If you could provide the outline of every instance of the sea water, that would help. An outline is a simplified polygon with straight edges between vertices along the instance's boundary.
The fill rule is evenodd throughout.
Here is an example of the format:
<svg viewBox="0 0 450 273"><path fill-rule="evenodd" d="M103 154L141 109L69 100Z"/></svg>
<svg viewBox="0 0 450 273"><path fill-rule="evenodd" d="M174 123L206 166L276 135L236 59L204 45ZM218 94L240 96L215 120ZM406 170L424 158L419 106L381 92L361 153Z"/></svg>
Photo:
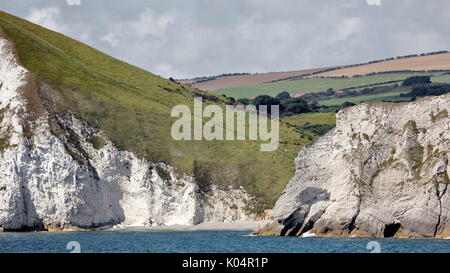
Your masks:
<svg viewBox="0 0 450 273"><path fill-rule="evenodd" d="M450 240L436 239L405 239L385 238L381 239L365 238L332 238L310 237L306 238L294 237L273 237L247 236L252 231L246 230L240 231L105 231L83 232L47 232L25 233L0 233L0 252L12 252L53 253L57 252L64 253L75 251L85 253L116 253L120 252L145 253L206 253L210 252L217 253L229 252L234 253L366 253L370 252L393 253L450 253Z"/></svg>

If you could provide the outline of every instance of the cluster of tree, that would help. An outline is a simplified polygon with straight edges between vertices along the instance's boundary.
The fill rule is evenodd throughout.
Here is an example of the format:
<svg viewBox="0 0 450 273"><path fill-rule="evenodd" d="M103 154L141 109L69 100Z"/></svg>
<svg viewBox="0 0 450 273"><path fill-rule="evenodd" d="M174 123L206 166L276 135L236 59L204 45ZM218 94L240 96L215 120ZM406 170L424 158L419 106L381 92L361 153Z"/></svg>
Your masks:
<svg viewBox="0 0 450 273"><path fill-rule="evenodd" d="M288 116L296 114L314 112L322 107L316 102L309 103L302 98L292 98L288 92L280 92L276 97L272 97L268 95L260 95L253 99L241 98L236 101L239 104L247 105L252 104L256 106L265 105L269 106L272 105L279 105L280 116ZM268 109L270 115L270 106Z"/></svg>
<svg viewBox="0 0 450 273"><path fill-rule="evenodd" d="M319 101L338 98L355 97L363 95L379 94L391 92L397 90L403 90L405 89L412 92L406 94L402 94L401 97L423 96L434 95L438 95L446 93L446 85L438 84L432 84L430 76L413 76L404 80L401 86L396 81L392 81L370 85L362 86L356 88L342 89L341 92L336 92L331 89L324 92L317 92L305 94L302 98L308 101ZM388 84L391 83L395 83L391 85L379 86L374 86L372 85ZM366 88L361 89L362 87Z"/></svg>
<svg viewBox="0 0 450 273"><path fill-rule="evenodd" d="M201 77L197 77L192 79L193 82L196 83L201 83L214 80L220 77L238 76L243 75L249 75L252 73L224 73L222 74L213 76ZM188 85L191 86L192 84Z"/></svg>
<svg viewBox="0 0 450 273"><path fill-rule="evenodd" d="M215 77L222 77L235 76L246 75L250 75L250 73L225 73L221 74Z"/></svg>
<svg viewBox="0 0 450 273"><path fill-rule="evenodd" d="M361 66L369 64L380 63L380 62L389 61L397 59L404 59L417 57L422 56L428 56L444 54L450 53L448 51L444 50L443 51L439 51L417 54L413 54L401 56L385 58L383 59L374 60L363 63L359 63L345 66L342 68L348 68ZM399 71L394 71L374 72L362 75L355 75L352 77L361 77L365 76L381 74L390 73L399 73L412 72L412 70L397 70ZM320 71L313 73L307 75L310 76L308 75L313 75L318 73L322 73L327 71L331 71L340 69L343 67L335 67L337 68L332 68L325 71ZM340 76L334 76L318 77L321 78L350 78L347 76L344 75ZM418 72L437 72L448 71L446 70L435 70L431 71L415 71Z"/></svg>
<svg viewBox="0 0 450 273"><path fill-rule="evenodd" d="M363 95L378 94L390 92L396 89L400 86L396 83L392 85L382 86L377 86L369 85L357 87L358 88L366 87L362 89L350 88L346 89L342 89L341 92L336 92L331 88L326 91L318 92L313 92L305 94L302 98L309 102L314 101L319 101L333 99L338 98L342 98L355 97ZM391 82L386 82L382 84L393 83ZM377 83L378 85L381 83Z"/></svg>
<svg viewBox="0 0 450 273"><path fill-rule="evenodd" d="M351 91L357 89L359 89L358 93L359 92L363 92L363 94L375 94L377 90L381 89L380 88L379 84L380 85L388 86L392 88L398 88L399 86L397 79L393 81L388 81L370 84L358 86L356 87L343 88L342 91L346 92L347 91ZM392 85L387 85L390 84Z"/></svg>
<svg viewBox="0 0 450 273"><path fill-rule="evenodd" d="M420 56L417 54L411 54L409 55L399 56L395 58L398 59L412 58Z"/></svg>
<svg viewBox="0 0 450 273"><path fill-rule="evenodd" d="M433 52L425 53L420 54L420 56L428 56L435 55L446 54L449 52L445 50L441 51L437 51Z"/></svg>
<svg viewBox="0 0 450 273"><path fill-rule="evenodd" d="M329 88L327 91L315 92L306 93L306 94L302 96L303 99L307 101L319 101L334 98L340 95L341 94L337 94L332 88Z"/></svg>
<svg viewBox="0 0 450 273"><path fill-rule="evenodd" d="M414 54L402 56L395 57L397 58L395 59L415 58L413 57L424 56L430 56L434 55L445 54L449 52L445 50L443 51L437 51L433 52L423 53L419 55L420 54Z"/></svg>
<svg viewBox="0 0 450 273"><path fill-rule="evenodd" d="M260 95L253 99L243 98L236 100L237 104L247 105L251 104L256 106L263 105L279 105L280 116L289 116L297 114L315 112L337 112L343 108L355 105L355 104L350 102L346 102L341 105L329 106L320 105L317 101L309 101L304 99L304 97L298 98L292 98L288 92L285 91L280 93L274 97L267 95ZM327 92L329 93L334 92L331 88ZM268 111L271 110L269 106Z"/></svg>
<svg viewBox="0 0 450 273"><path fill-rule="evenodd" d="M445 50L441 51L439 51L423 53L419 54L413 54L401 56L396 57L396 59L412 58L420 56L429 56L434 55L445 54L449 52Z"/></svg>
<svg viewBox="0 0 450 273"><path fill-rule="evenodd" d="M350 77L345 75L337 76L320 76L316 78L328 79L351 78L355 78L371 76L376 75L391 74L395 74L414 73L442 73L449 72L449 70L394 70L396 71L391 71L371 72L372 73L354 75Z"/></svg>
<svg viewBox="0 0 450 273"><path fill-rule="evenodd" d="M344 102L341 106L343 108L350 107L356 105L355 103L350 102L346 101L348 102Z"/></svg>
<svg viewBox="0 0 450 273"><path fill-rule="evenodd" d="M400 97L411 97L411 100L415 100L417 96L418 97L429 96L437 96L445 94L450 92L450 84L440 83L432 83L432 82L429 76L414 76L408 78L404 80L402 86L409 87L411 91L405 94L404 93L400 94Z"/></svg>
<svg viewBox="0 0 450 273"><path fill-rule="evenodd" d="M291 97L290 93L286 91L282 91L284 92L280 92L276 97L277 99L282 100L290 99Z"/></svg>
<svg viewBox="0 0 450 273"><path fill-rule="evenodd" d="M416 98L414 97L433 96L437 96L449 93L450 91L450 84L420 84L413 87L412 86L411 92L410 92L406 94L400 94L400 97L409 97Z"/></svg>
<svg viewBox="0 0 450 273"><path fill-rule="evenodd" d="M355 67L370 64L378 63L382 62L387 61L398 59L402 59L411 58L422 56L429 56L434 55L445 54L449 52L447 51L434 51L436 52L431 52L419 54L414 54L406 55L402 56L392 57L381 59L374 60L363 63L359 63L346 66L347 67Z"/></svg>
<svg viewBox="0 0 450 273"><path fill-rule="evenodd" d="M195 83L201 83L214 80L218 78L215 76L211 76L213 77L200 78L202 79L195 80L194 84Z"/></svg>
<svg viewBox="0 0 450 273"><path fill-rule="evenodd" d="M318 74L336 70L347 67L349 66L343 66L341 67L337 67L329 68L317 71L310 73L299 75L273 80L270 82L276 82L290 80L299 80L309 76L312 76ZM327 78L325 77L317 77L320 78Z"/></svg>
<svg viewBox="0 0 450 273"><path fill-rule="evenodd" d="M429 84L431 83L431 79L430 76L414 76L408 78L403 81L402 86L412 86L421 84Z"/></svg>

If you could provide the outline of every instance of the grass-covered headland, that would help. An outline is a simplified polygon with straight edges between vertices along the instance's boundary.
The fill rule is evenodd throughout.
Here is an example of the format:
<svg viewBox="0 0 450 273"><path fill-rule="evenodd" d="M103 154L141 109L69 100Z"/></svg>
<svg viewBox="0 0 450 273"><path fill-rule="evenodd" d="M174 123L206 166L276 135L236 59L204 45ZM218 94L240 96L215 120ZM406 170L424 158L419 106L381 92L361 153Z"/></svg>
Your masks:
<svg viewBox="0 0 450 273"><path fill-rule="evenodd" d="M301 148L311 142L315 135L306 130L302 131L285 123L280 124L280 146L275 152L261 152L259 141L174 141L171 136L171 125L176 119L171 117L171 110L174 105L183 104L192 107L194 96L202 96L204 103L215 103L223 106L231 102L225 97L183 86L111 57L75 40L0 11L0 33L13 43L17 55L22 65L34 74L27 92L28 101L37 116L43 106L54 117L70 112L94 127L103 130L109 139L119 148L131 151L141 157L157 162L164 162L173 166L181 173L194 175L200 183L211 183L225 187L231 185L235 187L242 186L256 196L254 209L259 210L272 207L294 172L294 159ZM103 140L93 139L94 146L101 147Z"/></svg>

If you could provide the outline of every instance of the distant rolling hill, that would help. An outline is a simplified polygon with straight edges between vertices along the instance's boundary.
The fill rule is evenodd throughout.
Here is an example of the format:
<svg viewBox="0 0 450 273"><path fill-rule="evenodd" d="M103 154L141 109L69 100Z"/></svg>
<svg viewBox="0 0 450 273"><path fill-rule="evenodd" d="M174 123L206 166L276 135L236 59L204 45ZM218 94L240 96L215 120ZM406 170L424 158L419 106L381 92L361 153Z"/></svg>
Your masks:
<svg viewBox="0 0 450 273"><path fill-rule="evenodd" d="M427 56L423 56L391 60L358 66L339 69L316 74L314 77L340 77L345 76L350 77L358 75L365 75L373 73L396 71L427 71L446 70L450 70L450 53L442 54Z"/></svg>
<svg viewBox="0 0 450 273"><path fill-rule="evenodd" d="M328 68L322 68L301 70L282 72L277 72L263 73L243 75L223 76L214 77L210 80L203 81L197 82L195 80L191 80L179 81L182 83L189 84L193 87L203 90L208 91L212 91L225 88L231 88L241 86L247 86L259 84L267 82L271 82L294 77L298 77L311 74L329 70L334 68L330 67Z"/></svg>
<svg viewBox="0 0 450 273"><path fill-rule="evenodd" d="M426 56L413 55L394 58L389 58L385 60L376 61L360 64L336 66L292 71L263 73L239 75L226 75L207 77L202 77L194 79L181 80L178 82L206 91L216 91L222 89L228 89L238 87L252 86L265 83L295 80L303 78L332 77L345 77L364 76L370 74L396 72L420 72L443 71L450 71L450 54L444 52L437 54L422 54Z"/></svg>
<svg viewBox="0 0 450 273"><path fill-rule="evenodd" d="M204 77L198 82L191 80L188 85L201 89L235 98L253 98L259 95L266 95L275 96L281 92L286 91L293 95L300 96L307 93L325 91L330 88L335 90L348 89L357 89L399 83L411 76L427 75L432 77L433 82L446 83L450 82L450 54L445 51L403 56L359 64L339 66L287 72L279 72L245 75L213 77L209 79Z"/></svg>

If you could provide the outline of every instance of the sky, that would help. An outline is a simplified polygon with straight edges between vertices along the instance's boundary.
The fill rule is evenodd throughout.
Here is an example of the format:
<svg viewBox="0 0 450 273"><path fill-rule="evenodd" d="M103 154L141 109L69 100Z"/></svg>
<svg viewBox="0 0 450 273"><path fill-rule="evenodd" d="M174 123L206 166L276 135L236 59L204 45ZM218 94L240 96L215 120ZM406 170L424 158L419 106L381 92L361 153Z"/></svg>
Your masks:
<svg viewBox="0 0 450 273"><path fill-rule="evenodd" d="M450 49L450 1L444 0L233 0L1 0L0 9L81 41L108 54L159 75L178 79L238 72L255 73L295 70L358 63L389 57Z"/></svg>

